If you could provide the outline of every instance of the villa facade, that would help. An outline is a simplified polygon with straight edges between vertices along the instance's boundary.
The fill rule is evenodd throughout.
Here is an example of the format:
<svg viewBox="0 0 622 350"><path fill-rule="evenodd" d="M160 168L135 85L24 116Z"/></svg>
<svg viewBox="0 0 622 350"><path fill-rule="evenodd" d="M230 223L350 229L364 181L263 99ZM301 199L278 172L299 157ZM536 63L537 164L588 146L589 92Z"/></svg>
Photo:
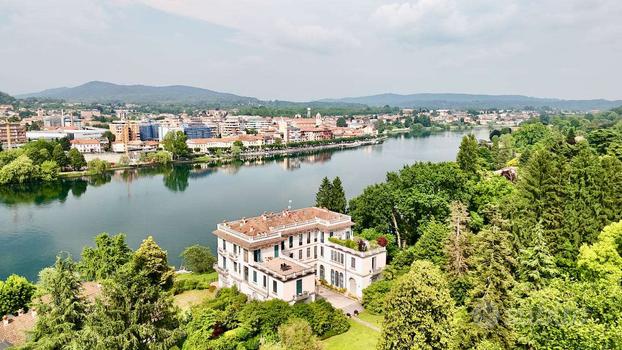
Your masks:
<svg viewBox="0 0 622 350"><path fill-rule="evenodd" d="M235 287L253 299L263 300L278 298L291 303L306 300L314 300L318 281L357 298L362 298L362 290L377 278L386 264L386 249L372 242L362 241L355 249L345 246L340 240L351 240L353 223L350 216L315 207L295 210L286 210L276 213L265 213L261 216L236 220L219 224L213 233L218 237L217 262L215 266L219 276L218 281L220 287Z"/></svg>

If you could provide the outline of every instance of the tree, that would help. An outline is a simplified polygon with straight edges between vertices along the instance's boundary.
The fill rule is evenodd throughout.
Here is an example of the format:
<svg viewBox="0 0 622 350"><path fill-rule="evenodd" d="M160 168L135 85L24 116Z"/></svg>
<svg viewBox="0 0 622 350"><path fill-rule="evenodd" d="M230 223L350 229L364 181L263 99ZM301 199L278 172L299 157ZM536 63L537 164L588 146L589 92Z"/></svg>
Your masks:
<svg viewBox="0 0 622 350"><path fill-rule="evenodd" d="M479 145L476 138L472 133L463 137L457 156L457 162L460 168L466 174L472 178L476 178L481 167L479 155Z"/></svg>
<svg viewBox="0 0 622 350"><path fill-rule="evenodd" d="M87 165L86 161L84 157L77 149L73 148L69 150L68 155L69 163L72 168L74 171L78 171L85 167Z"/></svg>
<svg viewBox="0 0 622 350"><path fill-rule="evenodd" d="M188 147L186 143L188 137L181 131L170 131L165 135L162 143L165 150L170 152L175 160L181 157L187 157L190 152Z"/></svg>
<svg viewBox="0 0 622 350"><path fill-rule="evenodd" d="M432 262L439 267L445 266L447 259L445 252L445 248L450 234L450 228L445 224L432 220L423 224L420 228L421 233L419 238L414 247L415 259L420 260L427 260Z"/></svg>
<svg viewBox="0 0 622 350"><path fill-rule="evenodd" d="M511 291L514 285L514 279L512 273L515 263L512 247L508 232L500 228L500 222L494 222L491 226L483 230L476 236L473 254L470 258L469 265L475 268L470 272L473 281L473 285L466 308L470 312L474 327L472 331L476 334L475 338L478 343L486 340L501 345L505 348L511 348L514 341L509 318L509 310L512 304L512 298Z"/></svg>
<svg viewBox="0 0 622 350"><path fill-rule="evenodd" d="M26 309L30 303L35 291L35 286L24 277L12 274L4 282L0 281L0 314L3 315L16 313L20 309Z"/></svg>
<svg viewBox="0 0 622 350"><path fill-rule="evenodd" d="M179 328L180 323L170 295L164 292L160 286L154 283L151 277L143 270L137 271L127 264L115 274L112 279L103 280L102 297L96 300L94 307L87 317L84 329L80 334L78 348L85 349L109 349L114 350L135 349L139 350L156 349L169 349L178 344L183 336L183 331Z"/></svg>
<svg viewBox="0 0 622 350"><path fill-rule="evenodd" d="M281 349L294 350L320 350L323 348L322 344L313 333L309 324L306 320L298 318L292 318L278 328L278 333L280 340L279 344Z"/></svg>
<svg viewBox="0 0 622 350"><path fill-rule="evenodd" d="M337 176L332 183L331 190L332 188L331 194L330 205L329 209L341 213L345 213L346 211L347 202L345 194L340 177Z"/></svg>
<svg viewBox="0 0 622 350"><path fill-rule="evenodd" d="M154 285L160 286L165 289L171 288L173 282L174 272L172 268L168 265L167 252L161 249L154 240L151 235L144 240L134 254L131 261L134 271L145 274Z"/></svg>
<svg viewBox="0 0 622 350"><path fill-rule="evenodd" d="M101 175L106 173L110 167L110 163L104 160L96 159L95 159L88 162L88 167L90 175L91 174Z"/></svg>
<svg viewBox="0 0 622 350"><path fill-rule="evenodd" d="M40 167L39 176L42 181L46 181L48 182L57 180L59 172L60 172L60 168L55 161L48 160L43 162Z"/></svg>
<svg viewBox="0 0 622 350"><path fill-rule="evenodd" d="M52 160L54 160L58 165L61 169L67 167L69 164L69 160L62 147L62 145L58 144L54 147L52 154Z"/></svg>
<svg viewBox="0 0 622 350"><path fill-rule="evenodd" d="M339 127L347 127L347 122L345 118L346 117L340 117L337 119L336 126Z"/></svg>
<svg viewBox="0 0 622 350"><path fill-rule="evenodd" d="M541 225L538 223L534 230L532 243L529 248L520 250L519 263L519 274L522 281L527 283L536 289L540 289L544 287L548 280L558 275L558 271L553 258L550 254L543 236Z"/></svg>
<svg viewBox="0 0 622 350"><path fill-rule="evenodd" d="M69 151L71 147L71 145L70 141L68 137L64 137L60 139L59 138L59 143L64 151Z"/></svg>
<svg viewBox="0 0 622 350"><path fill-rule="evenodd" d="M110 151L112 147L112 143L116 140L116 136L110 130L106 130L102 135L102 137L107 139L108 142L107 143L106 147L105 147L107 151Z"/></svg>
<svg viewBox="0 0 622 350"><path fill-rule="evenodd" d="M48 269L46 274L40 274L41 278L40 287L42 291L46 296L46 301L37 303L37 321L32 333L32 338L28 347L35 349L60 349L69 348L68 344L75 342L78 332L82 329L86 316L87 302L81 295L81 285L78 276L76 264L68 257L64 258L57 256L54 267Z"/></svg>
<svg viewBox="0 0 622 350"><path fill-rule="evenodd" d="M454 303L450 296L447 283L438 267L427 261L415 261L410 272L400 278L387 295L387 302L381 337L377 349L445 349L449 346L452 335L451 322L454 312Z"/></svg>
<svg viewBox="0 0 622 350"><path fill-rule="evenodd" d="M622 221L609 225L599 234L598 239L593 245L583 245L580 249L577 266L582 278L588 281L595 281L601 279L605 279L611 281L611 283L620 285L622 281Z"/></svg>
<svg viewBox="0 0 622 350"><path fill-rule="evenodd" d="M1 185L13 183L21 184L36 181L39 177L39 167L35 165L27 155L22 154L0 169L0 183Z"/></svg>
<svg viewBox="0 0 622 350"><path fill-rule="evenodd" d="M107 233L102 233L96 236L95 241L96 246L94 248L88 247L84 248L82 252L82 258L79 267L83 277L88 280L97 280L99 281L110 278L115 274L118 269L129 261L131 257L131 249L126 245L124 233L111 236Z"/></svg>
<svg viewBox="0 0 622 350"><path fill-rule="evenodd" d="M181 256L185 265L189 270L197 273L212 272L213 270L213 266L216 261L214 256L213 256L209 247L198 245L193 245L188 247L182 252Z"/></svg>
<svg viewBox="0 0 622 350"><path fill-rule="evenodd" d="M366 310L374 314L384 314L386 310L387 296L394 284L394 280L388 280L385 279L374 282L363 290L363 294L362 303Z"/></svg>
<svg viewBox="0 0 622 350"><path fill-rule="evenodd" d="M328 178L324 177L316 194L316 206L318 207L327 208L331 207L331 196L333 191L332 188L332 184Z"/></svg>

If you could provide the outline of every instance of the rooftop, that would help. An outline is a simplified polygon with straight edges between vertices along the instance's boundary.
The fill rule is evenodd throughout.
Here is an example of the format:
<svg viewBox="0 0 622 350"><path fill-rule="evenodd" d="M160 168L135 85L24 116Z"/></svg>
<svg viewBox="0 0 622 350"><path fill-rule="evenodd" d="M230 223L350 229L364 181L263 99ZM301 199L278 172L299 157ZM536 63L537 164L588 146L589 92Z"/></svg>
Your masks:
<svg viewBox="0 0 622 350"><path fill-rule="evenodd" d="M309 273L314 273L315 270L313 268L297 262L292 259L283 258L282 256L277 258L267 259L261 263L257 265L258 268L278 276L283 279L287 279L294 278L301 275L305 275Z"/></svg>
<svg viewBox="0 0 622 350"><path fill-rule="evenodd" d="M296 210L286 210L275 213L269 212L257 217L245 218L225 223L228 228L248 236L255 236L271 232L275 228L285 226L305 223L312 220L317 219L328 221L348 221L351 219L346 215L331 211L323 208L313 207L309 207Z"/></svg>

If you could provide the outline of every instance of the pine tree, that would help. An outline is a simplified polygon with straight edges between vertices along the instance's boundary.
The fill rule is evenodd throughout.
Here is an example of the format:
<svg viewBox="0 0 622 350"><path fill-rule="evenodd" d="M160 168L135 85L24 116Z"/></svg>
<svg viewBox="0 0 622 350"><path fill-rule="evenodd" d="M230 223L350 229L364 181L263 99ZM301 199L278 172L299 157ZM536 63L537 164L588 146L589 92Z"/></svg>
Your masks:
<svg viewBox="0 0 622 350"><path fill-rule="evenodd" d="M427 261L414 261L410 272L400 278L391 289L386 298L387 302L381 337L378 346L379 350L422 349L445 349L449 347L452 336L451 322L454 314L454 303L449 293L447 283L438 267Z"/></svg>
<svg viewBox="0 0 622 350"><path fill-rule="evenodd" d="M172 300L171 296L158 285L153 283L151 276L144 270L136 272L131 266L126 265L111 279L103 282L102 298L97 300L87 319L78 341L80 349L106 349L115 350L134 349L138 350L147 349L169 349L178 344L183 335Z"/></svg>
<svg viewBox="0 0 622 350"><path fill-rule="evenodd" d="M48 270L42 277L41 289L46 296L46 301L38 303L36 307L38 314L37 322L32 333L32 339L27 348L40 349L61 349L69 347L68 345L74 343L78 333L83 328L87 303L81 295L81 286L78 276L76 264L68 257L63 259L58 255L54 267Z"/></svg>
<svg viewBox="0 0 622 350"><path fill-rule="evenodd" d="M529 248L521 250L519 258L519 274L522 281L531 285L534 289L538 290L544 287L548 279L555 277L558 273L553 257L550 254L543 236L542 227L539 222L536 226L532 235L532 242Z"/></svg>
<svg viewBox="0 0 622 350"><path fill-rule="evenodd" d="M622 220L622 198L622 162L620 159L610 156L605 156L601 158L601 165L603 173L600 179L600 187L602 191L602 210L608 222L617 222Z"/></svg>
<svg viewBox="0 0 622 350"><path fill-rule="evenodd" d="M509 232L501 229L501 221L497 218L490 227L483 230L476 235L474 252L470 259L470 265L474 267L470 272L473 285L467 307L470 313L474 326L475 339L479 342L487 340L497 344L501 344L506 348L512 348L513 337L508 313L512 304L511 291L514 285L514 280L512 272L515 262Z"/></svg>
<svg viewBox="0 0 622 350"><path fill-rule="evenodd" d="M451 213L450 223L451 231L445 249L447 257L447 270L451 276L458 277L464 276L468 271L468 258L471 252L470 247L471 234L467 226L469 219L469 215L465 205L459 202L453 202L450 207Z"/></svg>
<svg viewBox="0 0 622 350"><path fill-rule="evenodd" d="M341 180L338 176L332 182L332 186L330 205L330 210L335 211L341 213L345 213L346 211L347 202L344 190L342 184Z"/></svg>
<svg viewBox="0 0 622 350"><path fill-rule="evenodd" d="M330 181L327 177L323 177L322 181L318 191L316 195L316 206L323 208L330 208L331 204L332 185Z"/></svg>
<svg viewBox="0 0 622 350"><path fill-rule="evenodd" d="M479 155L479 145L476 138L472 133L463 137L457 156L457 162L460 168L461 169L472 178L476 178L481 167Z"/></svg>

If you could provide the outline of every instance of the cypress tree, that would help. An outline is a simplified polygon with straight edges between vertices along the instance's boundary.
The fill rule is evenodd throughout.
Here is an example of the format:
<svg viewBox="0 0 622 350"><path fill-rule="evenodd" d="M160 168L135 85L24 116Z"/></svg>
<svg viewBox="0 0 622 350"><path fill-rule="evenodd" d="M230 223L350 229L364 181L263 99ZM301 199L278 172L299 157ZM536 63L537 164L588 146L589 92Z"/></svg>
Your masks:
<svg viewBox="0 0 622 350"><path fill-rule="evenodd" d="M332 183L330 181L327 177L324 177L318 190L316 194L316 206L323 208L330 208L331 206Z"/></svg>
<svg viewBox="0 0 622 350"><path fill-rule="evenodd" d="M337 176L332 183L331 199L330 210L335 211L341 213L345 213L346 211L347 202L344 190L342 184L341 179Z"/></svg>

